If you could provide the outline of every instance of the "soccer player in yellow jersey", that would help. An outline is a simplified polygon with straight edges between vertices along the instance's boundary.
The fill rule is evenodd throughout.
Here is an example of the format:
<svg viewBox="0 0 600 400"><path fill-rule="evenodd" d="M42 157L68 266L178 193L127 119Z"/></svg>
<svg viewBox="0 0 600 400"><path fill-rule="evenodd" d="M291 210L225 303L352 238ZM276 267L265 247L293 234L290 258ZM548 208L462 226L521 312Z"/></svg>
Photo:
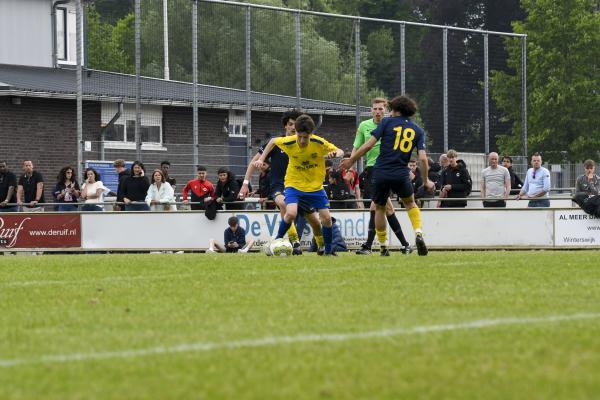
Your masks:
<svg viewBox="0 0 600 400"><path fill-rule="evenodd" d="M329 209L329 201L323 187L323 182L325 178L325 157L331 158L343 156L343 151L319 136L314 135L315 124L310 116L303 114L296 119L295 125L297 134L292 136L273 138L264 149L263 154L255 163L255 168L260 168L266 157L274 147L278 147L288 155L289 161L285 177L285 188L284 192L286 205L286 212L280 224L276 238L282 238L297 216L299 205L305 209L313 208L317 210L321 221L324 243L324 255L336 255L331 250L332 236L332 221Z"/></svg>

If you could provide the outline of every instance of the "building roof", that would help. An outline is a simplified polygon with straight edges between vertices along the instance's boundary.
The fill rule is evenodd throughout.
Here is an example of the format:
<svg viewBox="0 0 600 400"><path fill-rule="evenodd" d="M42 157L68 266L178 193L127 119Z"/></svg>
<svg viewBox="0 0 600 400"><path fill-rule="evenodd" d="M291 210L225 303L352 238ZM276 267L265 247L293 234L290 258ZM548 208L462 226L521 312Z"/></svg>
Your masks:
<svg viewBox="0 0 600 400"><path fill-rule="evenodd" d="M75 69L32 67L0 64L0 90L0 96L4 95L70 99L75 99L77 90L76 73ZM83 100L135 103L136 85L136 76L96 70L83 70ZM143 77L140 79L141 91L141 100L143 104L167 105L192 107L193 87L191 83ZM247 92L243 90L198 84L198 106L204 108L245 109ZM277 95L251 91L250 98L253 111L271 111L278 112L298 106L296 97ZM301 98L301 107L308 112L332 115L355 116L356 108L352 105ZM361 113L369 113L369 108L361 107Z"/></svg>

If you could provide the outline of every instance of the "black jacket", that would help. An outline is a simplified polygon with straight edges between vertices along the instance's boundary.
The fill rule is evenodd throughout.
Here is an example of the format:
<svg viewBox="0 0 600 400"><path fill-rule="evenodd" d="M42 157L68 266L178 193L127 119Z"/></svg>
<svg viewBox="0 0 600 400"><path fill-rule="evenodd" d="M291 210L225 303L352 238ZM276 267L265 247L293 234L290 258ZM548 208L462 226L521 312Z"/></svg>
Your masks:
<svg viewBox="0 0 600 400"><path fill-rule="evenodd" d="M447 194L448 198L466 198L471 189L472 184L470 176L466 168L462 167L459 163L455 169L449 166L442 171L441 176L441 188L448 184L452 186L451 190ZM441 201L441 208L462 207L466 207L468 201L464 200L465 201Z"/></svg>
<svg viewBox="0 0 600 400"><path fill-rule="evenodd" d="M131 175L124 179L123 184L123 197L136 202L144 202L147 194L148 189L150 185L148 178L144 176L133 176Z"/></svg>
<svg viewBox="0 0 600 400"><path fill-rule="evenodd" d="M118 182L117 197L117 202L123 202L124 185L124 181L130 176L131 176L131 172L130 169L125 169L119 173L118 178L119 184Z"/></svg>
<svg viewBox="0 0 600 400"><path fill-rule="evenodd" d="M513 170L511 165L508 169L510 175L511 185L511 189L510 194L513 195L519 194L520 191L523 185L523 183Z"/></svg>
<svg viewBox="0 0 600 400"><path fill-rule="evenodd" d="M224 183L219 180L217 183L215 190L215 198L222 197L224 203L237 202L238 198L237 197L239 193L240 187L234 176L230 174L230 178ZM238 210L243 209L243 203L239 202L236 204L225 204L225 208L228 210Z"/></svg>

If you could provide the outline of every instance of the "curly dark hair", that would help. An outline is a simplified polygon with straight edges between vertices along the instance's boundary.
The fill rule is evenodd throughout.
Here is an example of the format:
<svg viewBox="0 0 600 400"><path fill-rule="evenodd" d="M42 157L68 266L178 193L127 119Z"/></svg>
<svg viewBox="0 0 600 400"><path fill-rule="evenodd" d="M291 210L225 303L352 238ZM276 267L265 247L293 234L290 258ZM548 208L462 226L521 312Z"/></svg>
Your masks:
<svg viewBox="0 0 600 400"><path fill-rule="evenodd" d="M281 118L282 126L285 127L290 119L297 120L300 115L302 115L301 111L297 109L292 109L285 112L284 113Z"/></svg>
<svg viewBox="0 0 600 400"><path fill-rule="evenodd" d="M61 183L66 181L66 172L70 170L71 170L72 174L71 179L73 182L75 179L75 175L74 177L75 171L74 173L74 168L70 166L64 166L60 171L57 176L57 182Z"/></svg>
<svg viewBox="0 0 600 400"><path fill-rule="evenodd" d="M84 173L84 182L87 178L87 175L88 171L92 171L94 173L95 179L96 182L100 180L101 176L95 169L90 167L91 168L87 168Z"/></svg>
<svg viewBox="0 0 600 400"><path fill-rule="evenodd" d="M389 104L390 108L394 111L399 112L406 117L412 117L418 110L416 102L412 99L407 96L396 96Z"/></svg>

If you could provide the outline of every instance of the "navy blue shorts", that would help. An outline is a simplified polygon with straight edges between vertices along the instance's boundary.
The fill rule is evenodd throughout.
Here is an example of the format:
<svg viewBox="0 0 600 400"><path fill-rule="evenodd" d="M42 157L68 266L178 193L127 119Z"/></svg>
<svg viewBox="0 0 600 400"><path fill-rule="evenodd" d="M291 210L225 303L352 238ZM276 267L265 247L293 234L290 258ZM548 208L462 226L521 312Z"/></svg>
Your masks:
<svg viewBox="0 0 600 400"><path fill-rule="evenodd" d="M271 183L270 188L270 199L274 201L276 197L280 195L284 196L284 190L285 192L284 184L279 182L275 183Z"/></svg>
<svg viewBox="0 0 600 400"><path fill-rule="evenodd" d="M401 198L407 198L413 195L413 187L409 176L408 169L404 172L391 176L379 173L375 169L373 176L373 181L375 189L373 200L378 206L385 206L389 197L391 192L396 193Z"/></svg>

